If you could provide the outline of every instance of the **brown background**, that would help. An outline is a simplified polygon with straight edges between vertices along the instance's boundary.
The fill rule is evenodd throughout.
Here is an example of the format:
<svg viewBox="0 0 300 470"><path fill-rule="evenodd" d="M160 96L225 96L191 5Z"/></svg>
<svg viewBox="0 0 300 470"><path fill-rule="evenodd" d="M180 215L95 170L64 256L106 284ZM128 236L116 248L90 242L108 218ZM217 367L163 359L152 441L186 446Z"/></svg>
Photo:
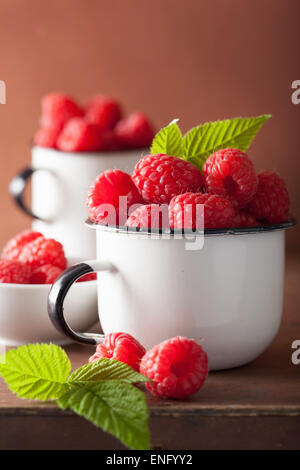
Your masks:
<svg viewBox="0 0 300 470"><path fill-rule="evenodd" d="M96 92L107 93L122 100L127 111L142 110L148 114L158 127L179 116L183 130L204 121L242 115L273 114L273 119L267 123L251 148L250 155L258 169L276 169L287 180L293 203L293 211L299 218L300 200L299 168L299 125L300 107L291 103L291 82L300 78L300 47L299 0L63 0L0 0L0 79L5 81L7 86L7 105L0 105L0 201L1 221L0 246L9 237L29 225L30 221L14 207L7 193L7 186L11 177L30 160L29 141L38 125L40 96L50 91L65 91L84 101ZM299 227L288 234L289 249L299 248Z"/></svg>

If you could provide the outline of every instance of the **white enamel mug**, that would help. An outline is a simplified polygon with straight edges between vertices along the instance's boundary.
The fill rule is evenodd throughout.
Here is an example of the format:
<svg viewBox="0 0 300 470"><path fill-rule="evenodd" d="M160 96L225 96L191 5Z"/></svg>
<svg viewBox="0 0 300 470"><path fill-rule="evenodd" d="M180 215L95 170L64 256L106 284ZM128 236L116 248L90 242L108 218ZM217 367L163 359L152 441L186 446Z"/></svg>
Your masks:
<svg viewBox="0 0 300 470"><path fill-rule="evenodd" d="M97 175L108 169L118 168L131 174L136 163L147 150L143 149L113 152L85 152L69 153L41 147L32 147L32 165L21 171L12 181L10 185L10 191L15 201L22 210L33 218L32 228L42 233L46 238L55 238L63 244L67 257L83 259L96 257L96 250L95 235L82 222L87 216L87 211L85 203L88 190ZM32 209L27 208L23 199L23 195L27 182L32 176Z"/></svg>
<svg viewBox="0 0 300 470"><path fill-rule="evenodd" d="M100 323L105 334L113 332L126 332L132 335L148 348L176 335L182 335L199 341L207 352L211 370L225 369L240 366L254 360L270 345L278 330L282 315L284 269L285 229L294 225L295 220L281 225L223 230L205 230L205 234L198 232L191 235L178 233L153 235L143 231L137 232L132 229L107 227L95 225L97 241L97 259L76 265L68 270L54 283L48 298L48 314L59 331L72 339L83 343L96 344L103 340L103 336L74 332L64 319L63 302L69 288L77 278L89 272L102 272L98 277L98 310Z"/></svg>

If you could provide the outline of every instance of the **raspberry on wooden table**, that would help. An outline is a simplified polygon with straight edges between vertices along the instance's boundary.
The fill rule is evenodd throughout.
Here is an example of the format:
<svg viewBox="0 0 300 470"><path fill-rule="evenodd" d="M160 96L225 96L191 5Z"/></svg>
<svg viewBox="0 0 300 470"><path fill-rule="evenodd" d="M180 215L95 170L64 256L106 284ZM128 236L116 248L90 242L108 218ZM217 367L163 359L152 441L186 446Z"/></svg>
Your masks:
<svg viewBox="0 0 300 470"><path fill-rule="evenodd" d="M121 147L125 149L131 149L138 148L149 147L151 143L154 136L154 130L151 123L146 116L142 113L136 112L127 117L122 120L116 125L115 132L117 138Z"/></svg>
<svg viewBox="0 0 300 470"><path fill-rule="evenodd" d="M0 283L9 283L24 284L28 284L30 281L31 272L31 268L17 261L2 259L0 261Z"/></svg>
<svg viewBox="0 0 300 470"><path fill-rule="evenodd" d="M140 368L140 372L153 381L146 384L147 389L157 396L168 398L182 399L197 392L203 384L208 374L208 358L206 353L199 344L193 340L180 336L178 336L163 342L146 352L141 361Z"/></svg>
<svg viewBox="0 0 300 470"><path fill-rule="evenodd" d="M256 194L247 207L247 211L259 220L274 224L286 221L288 219L290 207L290 200L287 188L285 182L277 173L268 171L263 171L258 174L258 189Z"/></svg>
<svg viewBox="0 0 300 470"><path fill-rule="evenodd" d="M200 192L203 185L203 179L200 171L192 164L179 158L162 154L157 154L153 155L148 155L144 157L136 164L132 177L135 184L139 190L143 198L147 203L168 204L173 197L179 194L189 192Z"/></svg>
<svg viewBox="0 0 300 470"><path fill-rule="evenodd" d="M41 237L32 241L24 246L20 253L18 260L29 266L36 267L42 266L48 264L50 264L59 268L64 269L66 268L66 260L64 252L63 247L59 242L53 239L46 239Z"/></svg>
<svg viewBox="0 0 300 470"><path fill-rule="evenodd" d="M104 129L113 129L122 116L122 112L119 104L113 100L109 98L102 95L95 96L87 105L86 110L85 119L90 123L94 124Z"/></svg>
<svg viewBox="0 0 300 470"><path fill-rule="evenodd" d="M135 370L138 371L139 369L141 359L146 352L143 346L134 338L130 335L126 333L118 332L120 333L112 333L106 336L104 342L98 345L96 349L96 353L89 358L89 362L93 362L100 359L104 357L107 358L117 360L127 364Z"/></svg>
<svg viewBox="0 0 300 470"><path fill-rule="evenodd" d="M42 234L38 232L31 230L25 230L14 237L7 242L3 249L2 254L2 258L7 259L14 260L18 260L21 252L25 245L38 238L44 238Z"/></svg>
<svg viewBox="0 0 300 470"><path fill-rule="evenodd" d="M199 205L204 205L204 228L227 228L232 227L235 215L234 208L229 200L221 196L211 194L193 193L187 193L176 196L170 201L169 208L169 213L170 227L176 229L199 229L203 228L203 213Z"/></svg>
<svg viewBox="0 0 300 470"><path fill-rule="evenodd" d="M74 117L82 116L83 112L73 99L67 95L59 93L51 93L44 96L41 103L42 107L41 125L43 128L48 127L55 125L61 129L68 120Z"/></svg>
<svg viewBox="0 0 300 470"><path fill-rule="evenodd" d="M208 193L221 195L230 199L234 206L241 208L245 207L253 197L257 189L257 178L253 164L248 158L246 154L237 149L227 148L216 152L207 159L203 167L203 173L205 186Z"/></svg>
<svg viewBox="0 0 300 470"><path fill-rule="evenodd" d="M143 202L142 198L129 175L120 170L107 170L98 176L88 191L87 204L91 220L95 222L99 222L105 224L115 225L120 223L124 225L128 217L128 209L135 204L142 204ZM122 196L127 199L124 202L124 208L118 199Z"/></svg>

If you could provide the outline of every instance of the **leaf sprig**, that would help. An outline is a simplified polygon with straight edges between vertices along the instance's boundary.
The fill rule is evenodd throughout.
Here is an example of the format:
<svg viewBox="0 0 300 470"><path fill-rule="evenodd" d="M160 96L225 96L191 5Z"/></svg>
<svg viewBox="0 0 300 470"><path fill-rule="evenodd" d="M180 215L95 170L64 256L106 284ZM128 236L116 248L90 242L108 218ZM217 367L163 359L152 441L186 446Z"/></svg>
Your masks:
<svg viewBox="0 0 300 470"><path fill-rule="evenodd" d="M55 400L58 406L64 410L68 408L91 422L116 437L128 447L137 450L146 450L150 448L149 415L145 394L132 384L149 381L147 377L140 374L126 364L115 360L103 358L80 367L71 374L71 363L65 351L61 347L51 344L34 344L22 346L8 351L0 362L0 373L11 391L21 398L45 401L50 400Z"/></svg>
<svg viewBox="0 0 300 470"><path fill-rule="evenodd" d="M208 157L214 152L221 149L230 147L238 149L245 152L251 144L254 138L266 121L271 118L271 115L268 114L255 117L240 117L212 122L207 123L191 128L183 137L178 126L178 119L174 120L167 126L159 131L154 138L151 147L151 154L163 153L177 157L191 162L201 170L203 165Z"/></svg>

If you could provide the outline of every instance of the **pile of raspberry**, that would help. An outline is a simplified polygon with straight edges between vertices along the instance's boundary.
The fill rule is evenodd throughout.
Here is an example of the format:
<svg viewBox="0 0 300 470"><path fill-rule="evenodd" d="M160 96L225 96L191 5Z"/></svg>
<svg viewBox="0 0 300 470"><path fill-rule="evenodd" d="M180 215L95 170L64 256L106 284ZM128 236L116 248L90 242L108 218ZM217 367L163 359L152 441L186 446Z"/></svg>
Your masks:
<svg viewBox="0 0 300 470"><path fill-rule="evenodd" d="M156 396L167 398L183 399L199 391L206 379L208 374L208 357L202 346L195 341L182 336L178 336L162 342L146 352L143 346L134 338L130 334L120 332L107 335L103 343L97 346L95 354L89 358L89 362L94 362L104 357L109 359L113 359L125 363L135 370L140 372L150 380L146 384L147 389Z"/></svg>
<svg viewBox="0 0 300 470"><path fill-rule="evenodd" d="M228 148L217 151L208 157L201 171L190 162L166 154L146 155L136 164L132 176L119 170L108 170L98 176L88 191L87 204L91 221L101 224L153 229L167 228L176 229L224 228L253 227L261 225L275 224L287 221L289 217L290 203L288 191L284 181L276 172L264 171L256 174L253 163L244 152L232 148Z"/></svg>
<svg viewBox="0 0 300 470"><path fill-rule="evenodd" d="M40 127L34 138L34 145L43 147L56 149L67 152L94 151L113 151L148 147L153 139L154 133L152 125L148 118L142 112L136 112L126 117L123 116L122 109L118 102L106 96L98 95L92 98L86 105L81 107L68 95L57 93L53 93L44 96L41 103L42 111L40 122Z"/></svg>
<svg viewBox="0 0 300 470"><path fill-rule="evenodd" d="M67 262L62 244L53 239L47 239L39 232L30 230L26 230L8 241L3 249L0 261L0 283L29 284L52 284L57 278L67 268ZM95 279L96 274L87 274L78 281L86 281Z"/></svg>

